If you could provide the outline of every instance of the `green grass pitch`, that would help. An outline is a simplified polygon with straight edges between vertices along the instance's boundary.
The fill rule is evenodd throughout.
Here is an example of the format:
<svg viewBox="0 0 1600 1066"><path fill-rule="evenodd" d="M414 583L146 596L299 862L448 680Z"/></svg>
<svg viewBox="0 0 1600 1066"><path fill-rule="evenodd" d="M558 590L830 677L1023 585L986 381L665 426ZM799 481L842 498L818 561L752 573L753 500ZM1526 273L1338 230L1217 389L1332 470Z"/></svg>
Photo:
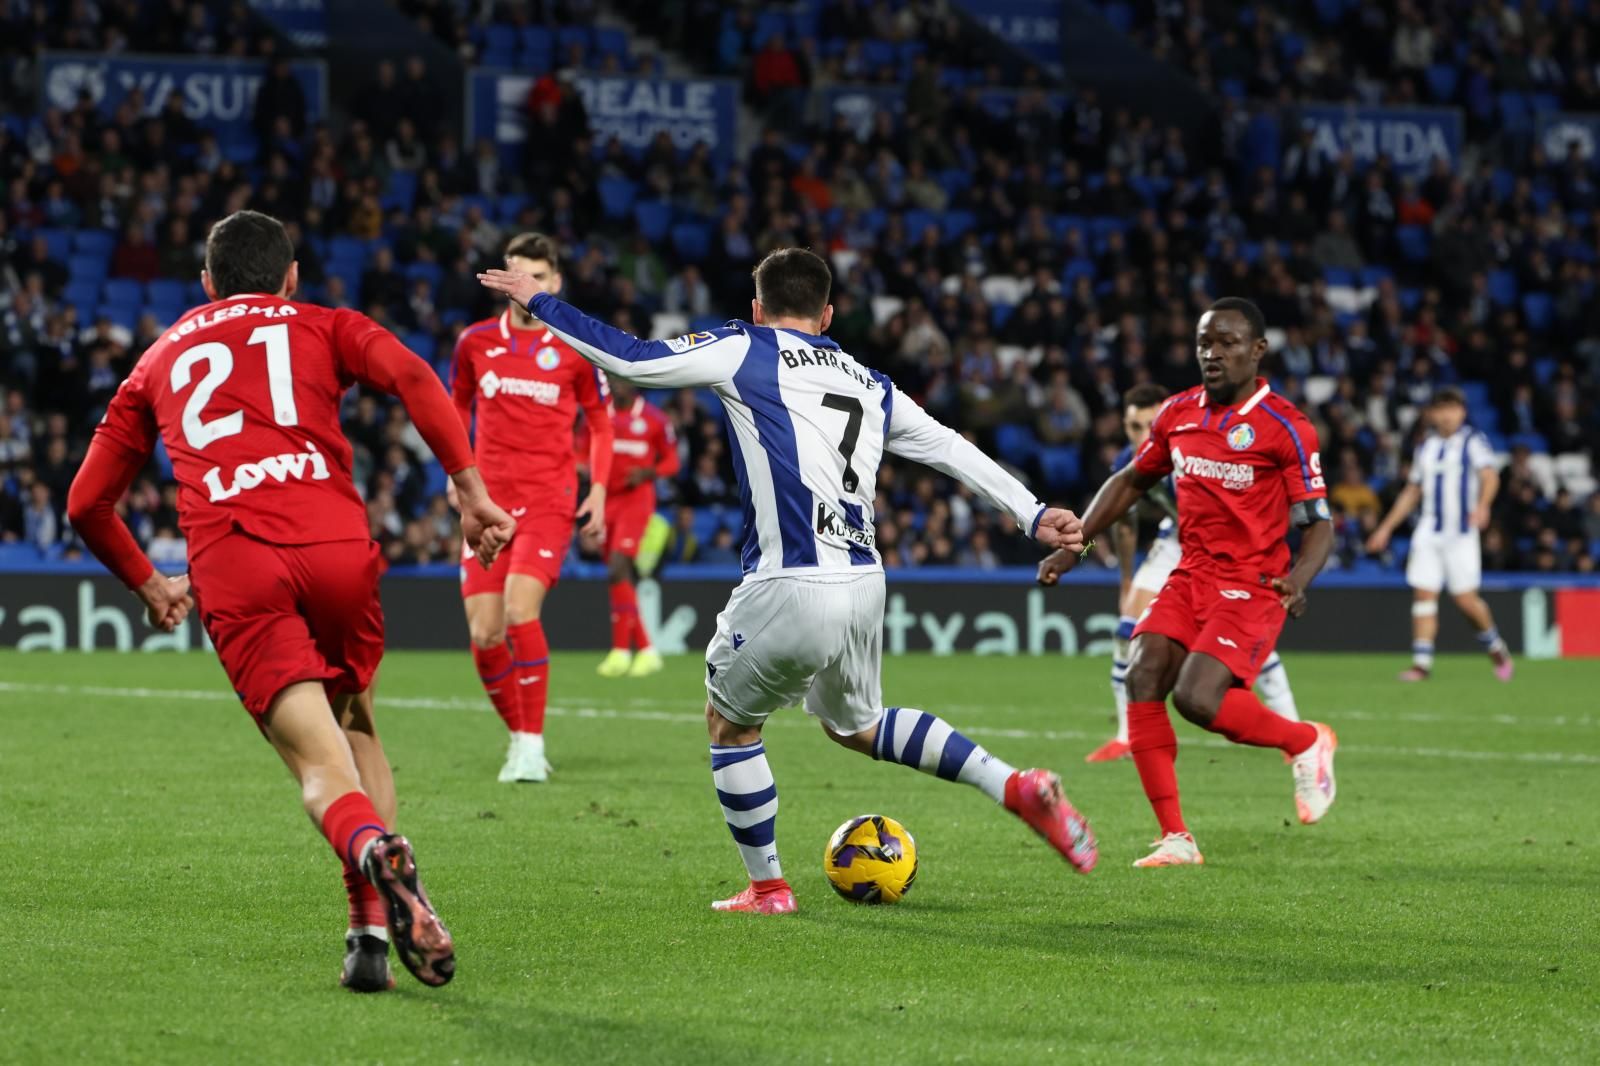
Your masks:
<svg viewBox="0 0 1600 1066"><path fill-rule="evenodd" d="M1209 863L1203 868L1133 871L1154 830L1131 764L1084 766L1082 756L1108 732L1107 662L1084 659L903 658L886 664L886 697L941 713L1010 763L1055 767L1101 836L1101 867L1082 878L980 793L837 749L798 711L778 715L766 733L782 801L777 837L801 913L766 919L710 913L708 900L738 889L744 878L710 785L697 659L683 657L651 681L601 681L595 655L557 656L549 748L558 773L546 787L496 784L504 740L464 654L392 654L380 684L381 722L401 793L401 828L415 842L431 894L458 939L459 977L445 990L426 990L398 968L395 992L359 998L335 987L345 912L337 865L299 809L295 788L207 656L0 656L0 906L8 936L0 980L0 1062L323 1063L995 1063L1041 1061L1571 1061L1590 1058L1600 1034L1600 664L1522 662L1513 685L1497 685L1481 659L1445 659L1427 686L1395 685L1398 659L1296 655L1287 661L1303 713L1330 721L1341 735L1339 803L1320 827L1295 823L1288 770L1276 753L1230 748L1179 722L1185 808ZM874 810L900 818L917 837L923 865L913 893L897 907L856 907L835 897L821 875L822 845L839 821Z"/></svg>

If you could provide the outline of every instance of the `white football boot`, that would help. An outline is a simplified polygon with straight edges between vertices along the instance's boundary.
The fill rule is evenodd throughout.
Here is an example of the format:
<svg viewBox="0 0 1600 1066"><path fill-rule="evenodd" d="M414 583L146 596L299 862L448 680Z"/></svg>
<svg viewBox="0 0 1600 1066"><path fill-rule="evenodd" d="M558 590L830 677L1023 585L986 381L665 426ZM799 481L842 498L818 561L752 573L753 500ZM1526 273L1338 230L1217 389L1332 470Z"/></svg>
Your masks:
<svg viewBox="0 0 1600 1066"><path fill-rule="evenodd" d="M496 779L501 783L516 782L520 747L519 738L522 734L511 732L505 761Z"/></svg>
<svg viewBox="0 0 1600 1066"><path fill-rule="evenodd" d="M1153 868L1180 865L1204 865L1204 859L1197 846L1192 835L1186 833L1169 833L1155 843L1154 849L1149 855L1134 861L1132 865L1137 868Z"/></svg>
<svg viewBox="0 0 1600 1066"><path fill-rule="evenodd" d="M546 760L543 734L518 733L514 735L518 745L514 759L516 764L512 781L541 783L547 781L550 767Z"/></svg>
<svg viewBox="0 0 1600 1066"><path fill-rule="evenodd" d="M1312 746L1292 759L1296 806L1299 819L1303 824L1314 824L1322 818L1334 802L1336 791L1333 762L1338 740L1333 730L1321 723L1310 723L1316 727L1317 738Z"/></svg>

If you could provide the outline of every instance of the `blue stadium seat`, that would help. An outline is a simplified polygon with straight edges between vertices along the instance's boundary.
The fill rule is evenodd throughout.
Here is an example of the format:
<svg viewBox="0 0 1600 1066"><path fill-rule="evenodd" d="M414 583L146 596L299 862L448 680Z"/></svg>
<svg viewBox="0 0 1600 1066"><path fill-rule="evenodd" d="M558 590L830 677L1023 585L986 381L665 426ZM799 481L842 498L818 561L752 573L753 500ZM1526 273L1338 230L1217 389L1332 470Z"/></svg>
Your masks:
<svg viewBox="0 0 1600 1066"><path fill-rule="evenodd" d="M1497 97L1497 108L1501 121L1508 131L1520 131L1528 128L1532 121L1532 113L1529 99L1525 94L1513 91L1503 91Z"/></svg>
<svg viewBox="0 0 1600 1066"><path fill-rule="evenodd" d="M531 53L542 52L548 56L553 53L555 46L555 38L549 29L541 26L529 26L523 28L520 33L520 39L521 47L524 53Z"/></svg>
<svg viewBox="0 0 1600 1066"><path fill-rule="evenodd" d="M627 178L613 177L603 177L597 185L603 213L609 219L621 220L631 217L637 193L635 184Z"/></svg>
<svg viewBox="0 0 1600 1066"><path fill-rule="evenodd" d="M487 47L479 54L478 65L491 69L511 69L517 66L516 52L502 47Z"/></svg>
<svg viewBox="0 0 1600 1066"><path fill-rule="evenodd" d="M943 232L946 238L952 240L961 238L969 231L975 228L977 224L977 218L975 213L967 210L953 210L944 212L943 221Z"/></svg>
<svg viewBox="0 0 1600 1066"><path fill-rule="evenodd" d="M1559 111L1561 107L1560 98L1556 94L1548 93L1534 93L1529 98L1530 107L1535 114L1539 114Z"/></svg>
<svg viewBox="0 0 1600 1066"><path fill-rule="evenodd" d="M380 202L381 207L386 211L410 211L414 202L419 178L415 172L396 170L389 175L386 188Z"/></svg>
<svg viewBox="0 0 1600 1066"><path fill-rule="evenodd" d="M116 236L109 231L100 229L80 229L75 232L73 239L73 250L78 253L93 254L109 257L114 250L116 243Z"/></svg>
<svg viewBox="0 0 1600 1066"><path fill-rule="evenodd" d="M1490 391L1487 383L1478 381L1463 381L1459 386L1469 406L1490 406Z"/></svg>
<svg viewBox="0 0 1600 1066"><path fill-rule="evenodd" d="M504 24L490 24L484 30L484 47L487 52L510 53L516 50L518 43L518 34L516 29L512 26Z"/></svg>
<svg viewBox="0 0 1600 1066"><path fill-rule="evenodd" d="M670 204L654 201L637 202L634 207L634 216L639 229L647 239L653 242L659 242L666 239L672 222L672 208Z"/></svg>
<svg viewBox="0 0 1600 1066"><path fill-rule="evenodd" d="M117 307L136 308L142 306L144 297L141 284L137 281L129 279L112 279L105 282L103 290L103 303Z"/></svg>
<svg viewBox="0 0 1600 1066"><path fill-rule="evenodd" d="M1003 328L1015 312L1016 306L1012 304L1002 303L993 303L990 308L992 328L997 331Z"/></svg>
<svg viewBox="0 0 1600 1066"><path fill-rule="evenodd" d="M764 46L771 37L779 35L787 35L790 29L788 17L783 11L764 11L758 15L752 36L754 48L758 49Z"/></svg>
<svg viewBox="0 0 1600 1066"><path fill-rule="evenodd" d="M1509 444L1513 447L1525 447L1537 454L1549 453L1548 441L1543 435L1536 433L1519 433L1511 436Z"/></svg>
<svg viewBox="0 0 1600 1066"><path fill-rule="evenodd" d="M557 36L558 62L565 64L569 53L575 45L582 45L586 56L591 46L591 35L589 29L583 26L568 26L559 30Z"/></svg>
<svg viewBox="0 0 1600 1066"><path fill-rule="evenodd" d="M1368 265L1361 270L1359 276L1359 283L1364 288L1370 288L1378 286L1383 280L1389 280L1393 278L1393 272L1389 267L1380 265Z"/></svg>
<svg viewBox="0 0 1600 1066"><path fill-rule="evenodd" d="M33 236L45 238L48 257L52 261L65 265L72 254L74 230L66 229L41 227L33 230Z"/></svg>
<svg viewBox="0 0 1600 1066"><path fill-rule="evenodd" d="M1402 256L1409 262L1422 262L1428 260L1430 241L1429 232L1423 227L1415 225L1399 226L1395 232Z"/></svg>
<svg viewBox="0 0 1600 1066"><path fill-rule="evenodd" d="M903 218L908 238L914 243L919 242L923 231L928 227L940 228L940 218L932 212L921 209L911 209L904 212Z"/></svg>
<svg viewBox="0 0 1600 1066"><path fill-rule="evenodd" d="M1560 365L1558 359L1546 357L1534 361L1532 367L1535 384L1541 388L1548 386L1558 370Z"/></svg>
<svg viewBox="0 0 1600 1066"><path fill-rule="evenodd" d="M437 262L417 261L406 267L405 274L409 282L420 278L428 281L431 287L437 289L443 279L443 268Z"/></svg>
<svg viewBox="0 0 1600 1066"><path fill-rule="evenodd" d="M146 305L145 311L153 316L159 326L164 328L177 322L187 308L182 302L177 303L156 303ZM310 291L312 287L303 287L303 291L296 295L295 299L306 299L311 295Z"/></svg>
<svg viewBox="0 0 1600 1066"><path fill-rule="evenodd" d="M1226 98L1234 100L1243 100L1246 94L1246 85L1242 79L1234 78L1223 78L1218 80L1217 84L1220 95Z"/></svg>
<svg viewBox="0 0 1600 1066"><path fill-rule="evenodd" d="M1451 64L1440 63L1430 66L1426 72L1426 79L1430 93L1436 102L1447 103L1454 101L1459 80L1459 70Z"/></svg>
<svg viewBox="0 0 1600 1066"><path fill-rule="evenodd" d="M1554 304L1552 296L1545 293L1528 293L1523 295L1521 302L1523 313L1528 327L1535 332L1544 332L1548 330L1553 320Z"/></svg>
<svg viewBox="0 0 1600 1066"><path fill-rule="evenodd" d="M1015 466L1027 466L1038 449L1038 442L1031 428L1021 425L1006 424L996 428L995 441L996 449L1002 459Z"/></svg>
<svg viewBox="0 0 1600 1066"><path fill-rule="evenodd" d="M499 197L497 205L498 215L501 221L513 224L529 203L529 197L522 194L506 194Z"/></svg>
<svg viewBox="0 0 1600 1066"><path fill-rule="evenodd" d="M96 308L92 317L92 322L103 318L131 330L136 326L138 317L142 309L142 305L125 305L103 304Z"/></svg>
<svg viewBox="0 0 1600 1066"><path fill-rule="evenodd" d="M1077 485L1081 477L1081 452L1075 444L1066 446L1051 446L1040 449L1039 456L1042 477L1047 486L1054 488L1069 488Z"/></svg>
<svg viewBox="0 0 1600 1066"><path fill-rule="evenodd" d="M1328 286L1349 287L1354 287L1356 280L1356 276L1351 270L1335 267L1326 267L1323 271L1324 280Z"/></svg>
<svg viewBox="0 0 1600 1066"><path fill-rule="evenodd" d="M1282 32L1276 42L1281 62L1286 66L1292 66L1304 55L1306 47L1304 38L1297 33L1291 32Z"/></svg>
<svg viewBox="0 0 1600 1066"><path fill-rule="evenodd" d="M671 227L671 238L673 246L679 255L686 261L696 263L702 262L709 254L711 243L711 226L701 223L680 223Z"/></svg>
<svg viewBox="0 0 1600 1066"><path fill-rule="evenodd" d="M177 305L181 308L185 301L185 285L183 281L168 279L159 279L149 282L145 287L146 302L167 306Z"/></svg>
<svg viewBox="0 0 1600 1066"><path fill-rule="evenodd" d="M689 324L689 332L703 332L723 327L727 319L713 315L705 315L692 318ZM710 400L703 396L702 400L710 407ZM707 389L708 397L714 397L714 393Z"/></svg>
<svg viewBox="0 0 1600 1066"><path fill-rule="evenodd" d="M703 543L711 541L723 524L723 515L719 510L709 507L695 508L692 528L695 538Z"/></svg>
<svg viewBox="0 0 1600 1066"><path fill-rule="evenodd" d="M432 362L437 352L437 342L433 336L425 332L412 332L404 335L402 339L406 347L427 361Z"/></svg>
<svg viewBox="0 0 1600 1066"><path fill-rule="evenodd" d="M1493 270L1487 275L1488 294L1492 302L1499 307L1515 306L1518 296L1518 286L1515 274L1509 270Z"/></svg>
<svg viewBox="0 0 1600 1066"><path fill-rule="evenodd" d="M1102 13L1105 18L1118 32L1126 34L1131 32L1134 21L1134 11L1131 5L1124 3L1112 3L1105 6Z"/></svg>
<svg viewBox="0 0 1600 1066"><path fill-rule="evenodd" d="M862 44L862 59L869 72L874 73L882 67L897 67L896 46L891 42L879 39L867 39Z"/></svg>
<svg viewBox="0 0 1600 1066"><path fill-rule="evenodd" d="M104 280L108 273L108 260L106 256L98 254L80 254L72 254L66 262L71 278L76 281L86 281L98 283Z"/></svg>
<svg viewBox="0 0 1600 1066"><path fill-rule="evenodd" d="M437 460L426 462L422 469L424 494L430 498L446 494L449 477Z"/></svg>
<svg viewBox="0 0 1600 1066"><path fill-rule="evenodd" d="M63 290L63 297L66 302L81 308L85 306L93 307L98 304L101 286L101 282L95 281L75 280L68 283Z"/></svg>
<svg viewBox="0 0 1600 1066"><path fill-rule="evenodd" d="M336 236L330 240L328 250L328 259L352 262L363 268L366 261L368 248L366 242L358 238L345 236Z"/></svg>
<svg viewBox="0 0 1600 1066"><path fill-rule="evenodd" d="M1079 277L1088 277L1092 279L1096 276L1096 268L1094 262L1088 259L1073 259L1067 263L1063 273L1063 286L1071 288Z"/></svg>

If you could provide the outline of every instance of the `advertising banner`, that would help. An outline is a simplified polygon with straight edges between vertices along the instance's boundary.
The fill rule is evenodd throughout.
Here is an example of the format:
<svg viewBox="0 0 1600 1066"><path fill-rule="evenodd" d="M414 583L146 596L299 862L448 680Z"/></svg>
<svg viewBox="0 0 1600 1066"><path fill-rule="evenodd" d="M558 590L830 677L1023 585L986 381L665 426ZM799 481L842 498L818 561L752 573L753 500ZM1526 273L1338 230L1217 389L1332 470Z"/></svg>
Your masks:
<svg viewBox="0 0 1600 1066"><path fill-rule="evenodd" d="M1593 160L1600 142L1600 114L1588 113L1545 112L1538 115L1537 128L1538 141L1551 161L1557 163L1566 159L1572 146L1577 145L1581 159Z"/></svg>
<svg viewBox="0 0 1600 1066"><path fill-rule="evenodd" d="M1058 70L1062 62L1062 5L1060 0L958 0L959 5L966 10L992 33L1042 65Z"/></svg>
<svg viewBox="0 0 1600 1066"><path fill-rule="evenodd" d="M889 580L883 632L885 654L971 652L983 655L1106 655L1118 620L1115 585L1074 583L1050 590L999 578L987 581ZM111 576L86 569L67 573L6 573L0 583L0 647L42 652L88 649L204 651L208 644L194 616L171 636L148 628L137 601ZM1393 653L1403 659L1410 647L1410 592L1401 585L1373 587L1333 585L1316 588L1308 615L1285 626L1280 647L1285 650ZM1532 588L1484 591L1514 654L1544 657L1598 651L1586 637L1600 608L1600 592L1579 598L1573 591ZM448 578L389 576L382 589L390 649L465 649L467 637L457 582ZM686 579L642 582L639 589L640 610L663 653L697 653L704 649L734 583L727 580ZM561 651L610 647L609 604L604 580L567 580L549 610L551 644ZM1475 652L1478 647L1466 623L1449 619L1440 631L1440 651Z"/></svg>
<svg viewBox="0 0 1600 1066"><path fill-rule="evenodd" d="M81 92L87 91L102 112L110 114L135 91L142 96L145 115L159 115L170 93L178 93L185 102L185 114L201 126L215 132L220 143L229 144L255 140L251 127L256 95L267 71L267 63L258 59L200 59L132 54L105 56L83 53L45 52L39 63L40 98L45 106L68 109L76 106ZM295 60L289 66L306 94L308 124L320 121L327 114L327 72L322 61Z"/></svg>
<svg viewBox="0 0 1600 1066"><path fill-rule="evenodd" d="M1436 158L1443 158L1453 166L1460 164L1463 141L1463 125L1460 110L1445 108L1424 108L1406 109L1336 105L1303 105L1293 111L1300 124L1312 132L1315 152L1326 161L1336 161L1343 152L1351 151L1359 168L1364 167L1386 154L1400 173L1416 175L1427 173Z"/></svg>
<svg viewBox="0 0 1600 1066"><path fill-rule="evenodd" d="M575 80L586 108L597 147L615 138L631 149L644 149L664 129L681 149L704 142L720 167L732 163L736 151L738 102L735 82L721 79L631 78L579 74ZM522 74L475 71L469 75L466 124L470 141L487 138L519 150L527 135L526 102L534 77Z"/></svg>
<svg viewBox="0 0 1600 1066"><path fill-rule="evenodd" d="M296 46L310 50L320 50L327 45L327 14L325 0L249 0L250 7L292 40Z"/></svg>

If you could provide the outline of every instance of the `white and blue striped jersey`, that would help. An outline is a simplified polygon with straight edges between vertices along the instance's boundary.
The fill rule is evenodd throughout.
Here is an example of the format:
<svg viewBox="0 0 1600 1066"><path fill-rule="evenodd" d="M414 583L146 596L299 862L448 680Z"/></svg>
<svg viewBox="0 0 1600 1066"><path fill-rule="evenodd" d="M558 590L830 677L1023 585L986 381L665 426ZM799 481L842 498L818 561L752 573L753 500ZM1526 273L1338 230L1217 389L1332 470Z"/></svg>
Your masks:
<svg viewBox="0 0 1600 1066"><path fill-rule="evenodd" d="M885 451L920 462L960 480L1032 534L1045 507L1032 492L966 439L928 415L882 373L863 366L827 337L739 322L666 341L644 341L591 318L552 296L541 294L530 300L529 311L583 356L604 371L648 388L709 387L719 395L728 416L731 449L744 517L742 565L746 581L774 576L882 569L875 543L874 507L879 466Z"/></svg>
<svg viewBox="0 0 1600 1066"><path fill-rule="evenodd" d="M1431 434L1416 448L1408 480L1421 488L1422 505L1415 529L1417 534L1476 534L1471 524L1471 516L1478 503L1480 488L1479 470L1498 466L1493 450L1484 435L1468 426L1464 425L1449 437Z"/></svg>

